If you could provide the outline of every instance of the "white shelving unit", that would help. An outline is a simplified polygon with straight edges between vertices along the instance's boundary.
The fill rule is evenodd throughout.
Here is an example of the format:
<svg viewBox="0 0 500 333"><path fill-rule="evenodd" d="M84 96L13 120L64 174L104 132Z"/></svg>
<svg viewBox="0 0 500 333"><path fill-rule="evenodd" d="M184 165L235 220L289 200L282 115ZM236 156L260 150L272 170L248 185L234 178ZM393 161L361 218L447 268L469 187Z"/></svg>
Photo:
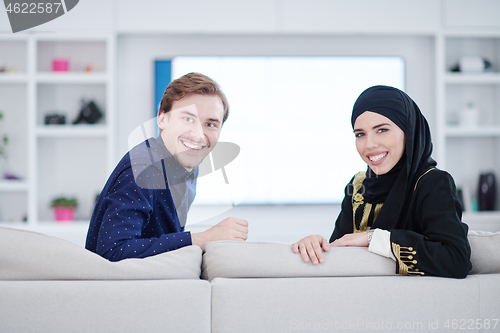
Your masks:
<svg viewBox="0 0 500 333"><path fill-rule="evenodd" d="M108 127L105 125L82 125L84 124L76 126L72 125L50 126L36 126L36 135L40 138L85 138L95 138L102 137L104 138L108 136Z"/></svg>
<svg viewBox="0 0 500 333"><path fill-rule="evenodd" d="M5 121L0 123L0 130L5 128L10 140L8 171L20 176L22 180L0 180L0 224L24 227L36 230L52 229L62 225L82 229L89 221L96 198L114 165L115 128L114 113L114 94L115 34L80 35L65 35L23 34L0 36L0 66L6 66L8 71L0 74L0 109L5 113ZM79 205L75 215L76 220L72 224L54 223L50 202L53 198L61 195L77 197ZM82 104L82 99L95 102L105 116L96 124L71 124L76 119ZM52 72L52 58L63 57L69 59L70 67L68 72ZM58 113L66 116L66 125L45 125L44 116L50 113Z"/></svg>
<svg viewBox="0 0 500 333"><path fill-rule="evenodd" d="M485 172L494 172L497 178L497 186L500 187L500 54L500 34L489 31L464 32L444 31L436 35L436 55L437 119L436 144L439 166L452 174L458 187L464 188L470 195L472 200L477 200L477 194L479 175ZM480 56L492 61L494 71L482 73L458 73L449 71L464 56ZM464 219L472 219L486 223L500 219L500 192L497 188L497 195L496 210L489 212L466 212ZM478 124L460 122L460 112L469 104L473 104L479 111Z"/></svg>
<svg viewBox="0 0 500 333"><path fill-rule="evenodd" d="M0 123L0 134L7 134L9 141L7 154L8 158L7 163L0 159L0 172L2 176L5 171L15 171L23 180L0 180L0 221L20 222L27 218L29 190L27 154L28 140L26 126L28 119L27 113L28 103L27 97L29 76L28 51L28 36L8 35L1 35L0 40L0 66L4 71L0 73L0 111L5 115Z"/></svg>
<svg viewBox="0 0 500 333"><path fill-rule="evenodd" d="M0 180L0 192L23 192L28 190L28 184L26 181L20 180Z"/></svg>
<svg viewBox="0 0 500 333"><path fill-rule="evenodd" d="M106 84L108 80L107 74L83 73L72 73L68 74L60 73L44 73L42 74L38 74L36 77L37 82L43 84L100 84Z"/></svg>
<svg viewBox="0 0 500 333"><path fill-rule="evenodd" d="M452 73L446 73L444 76L444 80L446 84L472 84L476 85L500 84L500 73L494 73L487 72L480 74L474 74Z"/></svg>
<svg viewBox="0 0 500 333"><path fill-rule="evenodd" d="M1 73L0 76L0 84L22 83L27 83L28 79L26 75L27 74L11 73Z"/></svg>

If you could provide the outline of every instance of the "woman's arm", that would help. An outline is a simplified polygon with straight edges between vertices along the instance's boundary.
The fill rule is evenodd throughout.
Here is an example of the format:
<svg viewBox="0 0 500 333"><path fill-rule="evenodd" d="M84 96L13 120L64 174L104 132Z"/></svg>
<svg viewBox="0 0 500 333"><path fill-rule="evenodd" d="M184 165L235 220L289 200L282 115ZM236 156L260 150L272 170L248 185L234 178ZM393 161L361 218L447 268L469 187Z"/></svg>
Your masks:
<svg viewBox="0 0 500 333"><path fill-rule="evenodd" d="M330 246L329 242L323 237L319 235L312 235L304 238L297 242L292 245L292 250L295 254L300 252L302 258L305 263L311 261L313 265L316 265L323 262L323 257L322 253L323 251L327 252L329 250Z"/></svg>
<svg viewBox="0 0 500 333"><path fill-rule="evenodd" d="M456 195L456 189L452 177L446 172L439 170L433 170L420 179L414 192L405 220L395 229L390 230L391 234L391 247L397 263L397 273L412 275L430 275L446 277L462 278L466 277L471 268L470 257L470 248L467 237L468 226L461 222L461 205Z"/></svg>
<svg viewBox="0 0 500 333"><path fill-rule="evenodd" d="M340 213L335 224L335 228L329 242L323 237L319 235L314 235L308 236L293 244L292 249L294 253L300 253L303 260L306 263L310 261L315 265L319 263L323 262L323 258L322 251L328 251L330 247L330 243L348 233L353 233L352 218L352 206L351 202L352 198L352 183L354 176L345 188L345 196L343 200Z"/></svg>
<svg viewBox="0 0 500 333"><path fill-rule="evenodd" d="M348 246L367 247L370 252L396 260L392 253L390 238L391 233L389 231L381 229L372 229L373 233L372 234L371 241L367 233L368 232L353 233L347 234L331 243L331 246L343 247Z"/></svg>

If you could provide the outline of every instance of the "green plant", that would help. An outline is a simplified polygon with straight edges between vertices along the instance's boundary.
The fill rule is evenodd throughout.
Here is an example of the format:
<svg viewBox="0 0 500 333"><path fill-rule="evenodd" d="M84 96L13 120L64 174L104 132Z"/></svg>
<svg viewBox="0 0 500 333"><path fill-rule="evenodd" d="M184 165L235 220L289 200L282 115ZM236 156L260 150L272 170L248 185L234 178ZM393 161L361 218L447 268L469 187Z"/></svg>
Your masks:
<svg viewBox="0 0 500 333"><path fill-rule="evenodd" d="M76 208L78 205L77 199L75 198L74 198L59 197L52 200L51 207L57 207L55 206L64 207L71 207Z"/></svg>
<svg viewBox="0 0 500 333"><path fill-rule="evenodd" d="M8 136L5 134L1 135L0 136L0 159L7 159L7 153L6 149L9 142ZM2 121L4 116L3 112L1 110L0 112L0 121Z"/></svg>

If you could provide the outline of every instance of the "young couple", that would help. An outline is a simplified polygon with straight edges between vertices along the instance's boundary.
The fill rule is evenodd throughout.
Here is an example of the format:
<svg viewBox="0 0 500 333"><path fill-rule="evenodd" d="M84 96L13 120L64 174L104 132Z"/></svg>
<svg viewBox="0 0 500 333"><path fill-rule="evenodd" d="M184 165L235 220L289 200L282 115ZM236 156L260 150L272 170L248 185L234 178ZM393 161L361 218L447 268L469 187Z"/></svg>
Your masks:
<svg viewBox="0 0 500 333"><path fill-rule="evenodd" d="M468 226L461 222L461 205L457 198L454 181L449 174L436 168L436 162L431 158L432 148L429 126L414 101L405 93L395 88L386 86L374 86L364 91L355 102L351 119L358 152L368 166L367 171L357 173L346 187L341 212L337 219L334 231L329 241L318 235L308 236L293 244L292 251L300 254L304 262L311 261L314 265L323 262L322 252L333 246L353 246L368 247L369 251L392 258L396 263L396 271L401 274L438 276L464 278L471 269L469 244L467 238ZM248 221L230 217L204 232L195 234L184 231L187 213L195 195L197 167L218 141L220 131L229 113L227 100L217 84L202 74L190 73L172 82L165 91L158 114L158 125L161 131L159 138L150 138L127 153L112 173L99 198L92 217L87 238L86 248L110 260L146 257L196 243L202 248L206 242L218 240L246 240L248 232Z"/></svg>

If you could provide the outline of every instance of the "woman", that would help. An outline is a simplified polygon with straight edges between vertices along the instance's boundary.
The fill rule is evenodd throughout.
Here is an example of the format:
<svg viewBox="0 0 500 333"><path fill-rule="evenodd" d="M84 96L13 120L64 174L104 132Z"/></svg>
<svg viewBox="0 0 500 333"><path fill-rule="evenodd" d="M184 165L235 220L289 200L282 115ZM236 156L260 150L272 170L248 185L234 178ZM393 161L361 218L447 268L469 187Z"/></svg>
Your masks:
<svg viewBox="0 0 500 333"><path fill-rule="evenodd" d="M306 237L293 245L293 252L300 253L305 263L311 260L314 265L323 262L322 251L328 251L331 246L353 246L368 247L371 252L390 257L396 261L396 273L411 275L430 275L447 277L464 278L471 269L469 244L467 238L468 226L461 222L462 211L453 179L447 172L437 169L435 161L431 158L432 144L428 123L413 100L405 93L395 88L386 86L374 86L364 91L354 104L351 121L356 139L356 147L361 157L368 165L367 171L356 174L345 188L345 195L330 242L318 235Z"/></svg>

